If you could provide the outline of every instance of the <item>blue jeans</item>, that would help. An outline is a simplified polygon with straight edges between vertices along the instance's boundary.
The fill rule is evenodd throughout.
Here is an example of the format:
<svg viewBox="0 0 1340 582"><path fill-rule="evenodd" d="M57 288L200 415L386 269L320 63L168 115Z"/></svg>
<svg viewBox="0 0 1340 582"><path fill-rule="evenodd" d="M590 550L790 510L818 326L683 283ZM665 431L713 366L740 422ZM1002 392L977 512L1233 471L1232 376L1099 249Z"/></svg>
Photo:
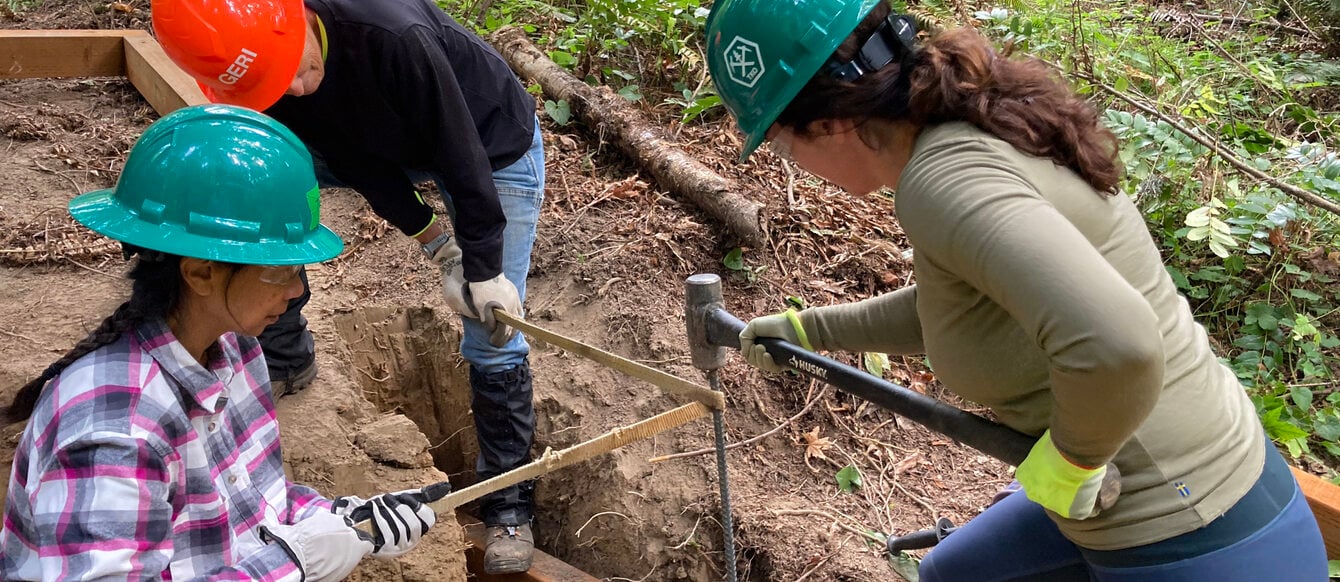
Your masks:
<svg viewBox="0 0 1340 582"><path fill-rule="evenodd" d="M1273 479L1277 486L1267 493L1255 487L1234 508L1205 528L1146 546L1124 550L1097 552L1083 549L1066 539L1043 509L1020 492L1010 494L946 538L926 556L918 569L922 582L1042 581L1154 582L1250 582L1272 580L1296 582L1322 582L1327 580L1327 560L1319 528L1304 496L1274 446L1267 440L1267 461L1261 482ZM1246 504L1258 515L1263 507L1273 507L1263 524L1237 533L1232 543L1206 546L1206 532L1222 520L1232 521L1234 511ZM1156 555L1178 556L1164 560L1149 560ZM1217 534L1232 533L1219 526Z"/></svg>
<svg viewBox="0 0 1340 582"><path fill-rule="evenodd" d="M492 173L502 209L507 221L503 237L502 267L504 276L515 285L523 302L526 296L526 283L540 210L542 206L545 186L545 164L542 134L537 117L532 143L528 151L514 163ZM492 346L488 340L490 334L477 319L462 317L464 333L460 349L461 355L478 370L487 374L508 370L522 363L529 353L529 346L522 334L517 333L508 344L500 348ZM413 182L433 180L441 192L449 214L454 223L456 212L450 194L443 186L444 182L436 172L411 171L407 173Z"/></svg>

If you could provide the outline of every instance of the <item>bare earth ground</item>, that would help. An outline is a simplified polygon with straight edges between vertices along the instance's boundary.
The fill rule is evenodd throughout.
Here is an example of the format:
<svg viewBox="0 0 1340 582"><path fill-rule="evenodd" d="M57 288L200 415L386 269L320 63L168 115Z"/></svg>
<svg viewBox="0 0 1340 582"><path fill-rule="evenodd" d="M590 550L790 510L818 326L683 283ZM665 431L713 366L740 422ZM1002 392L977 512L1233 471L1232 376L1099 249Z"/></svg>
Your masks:
<svg viewBox="0 0 1340 582"><path fill-rule="evenodd" d="M731 162L739 142L724 123L682 130L679 139L704 162L762 191L774 192L771 248L745 250L749 273L726 270L720 259L736 244L711 220L648 183L596 136L545 122L549 183L528 290L529 318L538 325L699 382L703 376L690 365L682 320L682 281L695 272L722 272L730 310L743 319L780 310L786 295L803 296L811 305L853 300L904 285L910 276L888 199L850 197L796 170L789 196L781 163L764 154L746 166ZM346 239L346 255L310 270L314 299L305 311L317 339L320 373L312 388L278 403L290 476L329 495L371 493L432 483L447 473L458 487L472 482L473 441L463 363L453 349L460 331L440 296L438 275L411 243L378 220L355 193L333 189L323 193L323 220ZM731 451L729 459L742 580L895 580L879 549L864 541L863 532L904 533L931 525L939 515L961 522L971 518L1010 477L1002 464L849 397L795 378L764 377L735 360L721 376L729 397L728 440L736 442L786 424L760 443ZM134 137L156 117L123 80L23 81L0 83L0 400L61 355L124 298L123 264L113 245L73 225L63 207L76 193L111 186ZM614 580L719 580L722 551L715 464L710 454L651 464L653 456L711 447L712 425L704 420L549 476L538 484L538 534L541 547L596 576ZM643 383L538 343L532 353L538 421L536 452L565 447L682 404ZM461 580L459 529L436 527L429 545L393 563L367 562L358 575L367 580ZM11 26L144 27L141 1L128 10L59 7ZM944 397L919 361L894 359L887 378ZM862 470L863 486L854 493L840 493L833 473L850 464ZM21 424L0 431L0 459L9 460ZM419 430L407 430L399 413L411 418Z"/></svg>

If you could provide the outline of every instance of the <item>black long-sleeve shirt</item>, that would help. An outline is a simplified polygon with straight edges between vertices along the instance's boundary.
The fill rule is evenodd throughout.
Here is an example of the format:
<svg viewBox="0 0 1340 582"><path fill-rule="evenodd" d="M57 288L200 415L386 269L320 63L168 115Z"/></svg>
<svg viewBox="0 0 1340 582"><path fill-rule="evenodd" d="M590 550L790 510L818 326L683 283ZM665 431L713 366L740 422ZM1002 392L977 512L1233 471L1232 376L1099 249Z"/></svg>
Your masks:
<svg viewBox="0 0 1340 582"><path fill-rule="evenodd" d="M433 213L418 198L405 170L435 171L442 177L456 209L455 233L463 254L466 279L473 281L489 279L501 272L502 235L506 223L491 173L518 160L530 148L534 129L534 103L504 61L488 44L426 0L306 0L306 6L320 17L327 41L324 79L314 93L301 97L286 96L266 112L289 127L315 152L324 158L336 178L354 188L368 200L374 211L406 234L413 235L428 227Z"/></svg>

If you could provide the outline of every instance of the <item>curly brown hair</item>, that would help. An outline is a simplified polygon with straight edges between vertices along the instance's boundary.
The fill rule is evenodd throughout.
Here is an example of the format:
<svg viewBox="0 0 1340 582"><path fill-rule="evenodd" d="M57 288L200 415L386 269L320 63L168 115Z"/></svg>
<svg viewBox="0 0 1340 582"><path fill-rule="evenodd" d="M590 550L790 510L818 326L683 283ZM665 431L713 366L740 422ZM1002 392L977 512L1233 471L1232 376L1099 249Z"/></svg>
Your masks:
<svg viewBox="0 0 1340 582"><path fill-rule="evenodd" d="M776 122L808 137L811 123L823 119L837 119L901 121L923 126L955 121L967 121L1028 154L1051 159L1075 172L1101 194L1114 194L1122 172L1118 161L1116 136L1099 122L1097 110L1060 80L1045 63L1033 58L1006 58L996 54L988 41L972 28L945 31L923 42L901 61L848 82L837 79L822 71L814 76L781 114ZM890 13L889 5L880 2L833 54L839 60L850 60Z"/></svg>

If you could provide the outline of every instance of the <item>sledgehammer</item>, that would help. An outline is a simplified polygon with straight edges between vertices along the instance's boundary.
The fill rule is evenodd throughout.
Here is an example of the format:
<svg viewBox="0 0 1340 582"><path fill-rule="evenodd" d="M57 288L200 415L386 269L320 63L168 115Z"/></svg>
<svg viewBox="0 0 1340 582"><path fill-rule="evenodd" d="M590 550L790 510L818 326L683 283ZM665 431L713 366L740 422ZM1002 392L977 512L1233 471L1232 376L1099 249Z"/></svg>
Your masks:
<svg viewBox="0 0 1340 582"><path fill-rule="evenodd" d="M776 363L834 386L843 391L862 398L979 450L1002 461L1016 466L1026 458L1036 439L1007 427L892 383L855 368L822 356L780 339L759 337L758 343L764 345ZM697 274L688 278L686 296L690 299L686 312L689 341L695 364L702 358L725 360L725 348L740 349L739 336L746 324L725 309L721 293L720 278L714 274Z"/></svg>
<svg viewBox="0 0 1340 582"><path fill-rule="evenodd" d="M836 387L974 448L1015 467L1023 462L1036 442L1036 438L876 377L858 369L819 355L780 339L759 337L758 342L763 345L776 363ZM725 310L719 276L714 274L695 274L686 280L686 322L693 361L696 367L713 370L724 364L725 348L740 349L739 336L746 324ZM1115 465L1108 464L1108 473L1099 494L1099 507L1105 509L1114 504L1120 492L1120 475Z"/></svg>

